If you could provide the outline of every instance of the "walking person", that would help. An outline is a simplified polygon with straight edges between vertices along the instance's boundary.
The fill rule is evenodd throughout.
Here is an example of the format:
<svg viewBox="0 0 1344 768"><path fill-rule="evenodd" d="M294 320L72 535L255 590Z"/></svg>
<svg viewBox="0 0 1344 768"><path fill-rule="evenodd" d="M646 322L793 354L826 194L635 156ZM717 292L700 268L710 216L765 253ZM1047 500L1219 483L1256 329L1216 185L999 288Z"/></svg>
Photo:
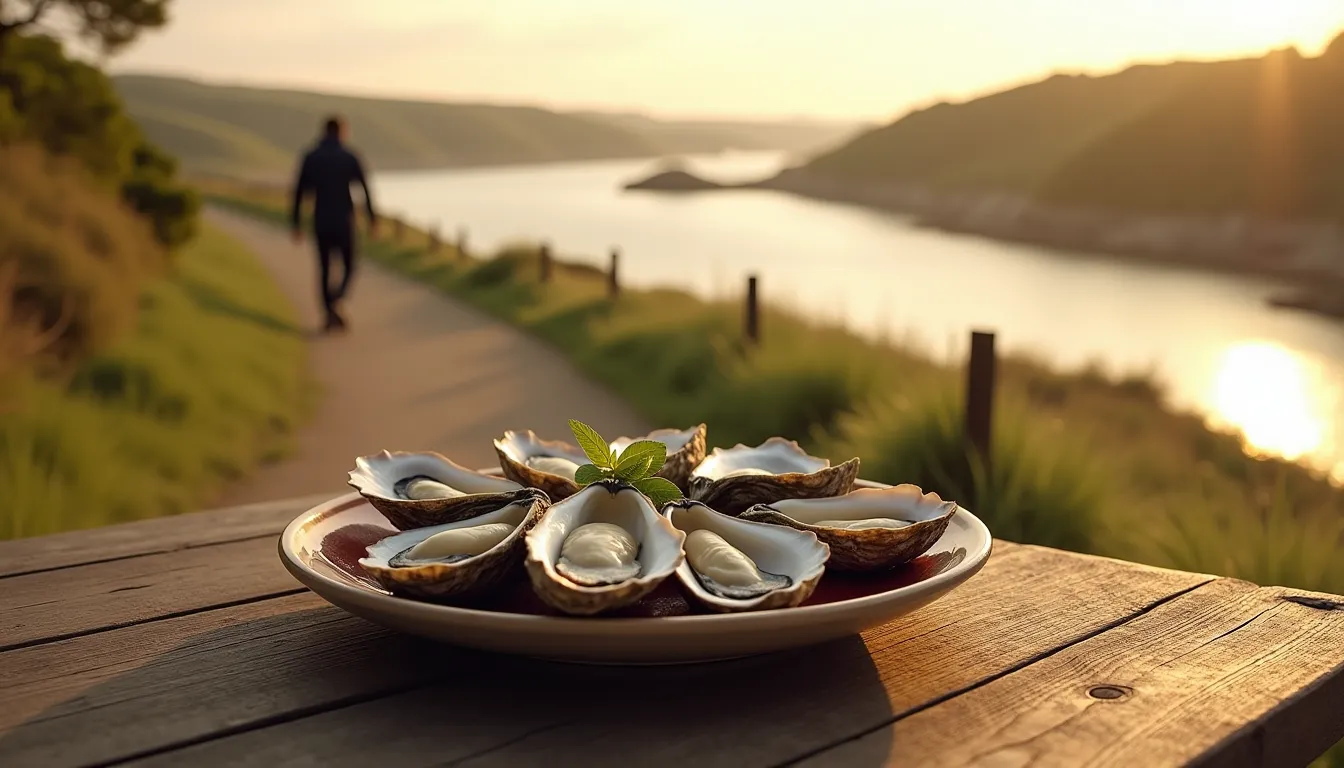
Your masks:
<svg viewBox="0 0 1344 768"><path fill-rule="evenodd" d="M369 234L376 234L377 220L361 159L345 145L346 128L343 119L334 116L324 121L322 138L302 158L294 188L291 216L293 238L296 244L302 243L301 210L305 196L313 195L313 231L319 263L320 295L325 313L324 331L341 331L348 326L340 311L341 303L347 294L355 268L355 247L354 204L349 187L357 182L362 188L369 221ZM342 273L339 285L333 288L331 279L333 255L338 255L342 264Z"/></svg>

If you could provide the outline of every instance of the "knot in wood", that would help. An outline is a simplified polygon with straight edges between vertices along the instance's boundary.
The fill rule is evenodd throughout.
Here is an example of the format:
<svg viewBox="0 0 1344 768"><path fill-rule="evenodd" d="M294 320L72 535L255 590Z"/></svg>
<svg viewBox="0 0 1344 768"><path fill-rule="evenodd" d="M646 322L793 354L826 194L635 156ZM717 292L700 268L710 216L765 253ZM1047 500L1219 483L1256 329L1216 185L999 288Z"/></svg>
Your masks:
<svg viewBox="0 0 1344 768"><path fill-rule="evenodd" d="M1088 691L1088 695L1094 699L1107 700L1114 700L1123 698L1129 695L1132 691L1126 687L1111 685L1100 685L1092 688Z"/></svg>

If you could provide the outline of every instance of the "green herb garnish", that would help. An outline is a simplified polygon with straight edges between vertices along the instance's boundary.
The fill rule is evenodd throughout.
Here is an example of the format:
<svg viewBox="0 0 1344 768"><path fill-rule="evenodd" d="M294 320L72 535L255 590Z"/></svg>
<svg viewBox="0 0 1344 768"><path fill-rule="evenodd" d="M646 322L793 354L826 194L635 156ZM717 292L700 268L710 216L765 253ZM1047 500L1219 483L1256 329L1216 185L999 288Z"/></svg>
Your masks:
<svg viewBox="0 0 1344 768"><path fill-rule="evenodd" d="M593 428L576 420L570 420L569 424L577 442L591 463L579 466L575 474L575 483L581 487L603 479L618 479L629 483L649 498L660 509L664 504L682 498L682 494L675 484L664 478L654 476L664 465L667 455L667 445L657 441L641 440L630 444L618 455L611 450L607 441Z"/></svg>

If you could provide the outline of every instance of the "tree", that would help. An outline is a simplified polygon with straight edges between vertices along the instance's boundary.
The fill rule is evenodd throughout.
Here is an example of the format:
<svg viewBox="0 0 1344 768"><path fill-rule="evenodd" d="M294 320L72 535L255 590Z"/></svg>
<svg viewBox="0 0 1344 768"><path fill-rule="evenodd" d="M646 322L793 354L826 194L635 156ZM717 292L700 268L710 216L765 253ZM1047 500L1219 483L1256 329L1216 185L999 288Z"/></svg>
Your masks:
<svg viewBox="0 0 1344 768"><path fill-rule="evenodd" d="M167 9L170 0L0 0L0 54L18 32L55 20L73 24L75 34L82 39L95 43L105 54L113 53L130 43L145 29L162 27L168 22Z"/></svg>

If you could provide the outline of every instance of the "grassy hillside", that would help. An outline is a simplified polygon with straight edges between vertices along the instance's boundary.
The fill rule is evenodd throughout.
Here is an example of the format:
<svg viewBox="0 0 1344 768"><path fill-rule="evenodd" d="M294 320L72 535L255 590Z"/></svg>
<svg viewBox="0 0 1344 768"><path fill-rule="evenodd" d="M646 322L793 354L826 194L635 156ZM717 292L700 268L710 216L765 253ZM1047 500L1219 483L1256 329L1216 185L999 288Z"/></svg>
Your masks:
<svg viewBox="0 0 1344 768"><path fill-rule="evenodd" d="M179 254L172 275L151 280L140 295L137 327L109 347L82 362L68 378L20 381L0 427L0 539L48 533L194 510L211 501L223 485L262 461L281 456L308 394L302 337L290 318L286 301L265 271L239 243L209 229Z"/></svg>
<svg viewBox="0 0 1344 768"><path fill-rule="evenodd" d="M380 169L425 168L645 156L739 148L776 148L796 150L818 147L841 138L846 127L831 124L670 122L630 115L566 114L530 107L378 99L294 91L212 85L176 78L123 74L114 81L130 112L151 138L179 157L187 170L239 177L271 177L291 173L294 153L314 139L321 118L334 111L350 119L353 141L371 164Z"/></svg>
<svg viewBox="0 0 1344 768"><path fill-rule="evenodd" d="M1293 51L1279 51L1257 59L1136 66L1103 77L1061 75L960 104L942 104L915 112L813 160L804 170L821 178L912 183L937 190L1020 194L1047 202L1137 211L1215 213L1232 211L1317 216L1344 212L1344 105L1344 38L1342 34L1323 56L1307 60Z"/></svg>

